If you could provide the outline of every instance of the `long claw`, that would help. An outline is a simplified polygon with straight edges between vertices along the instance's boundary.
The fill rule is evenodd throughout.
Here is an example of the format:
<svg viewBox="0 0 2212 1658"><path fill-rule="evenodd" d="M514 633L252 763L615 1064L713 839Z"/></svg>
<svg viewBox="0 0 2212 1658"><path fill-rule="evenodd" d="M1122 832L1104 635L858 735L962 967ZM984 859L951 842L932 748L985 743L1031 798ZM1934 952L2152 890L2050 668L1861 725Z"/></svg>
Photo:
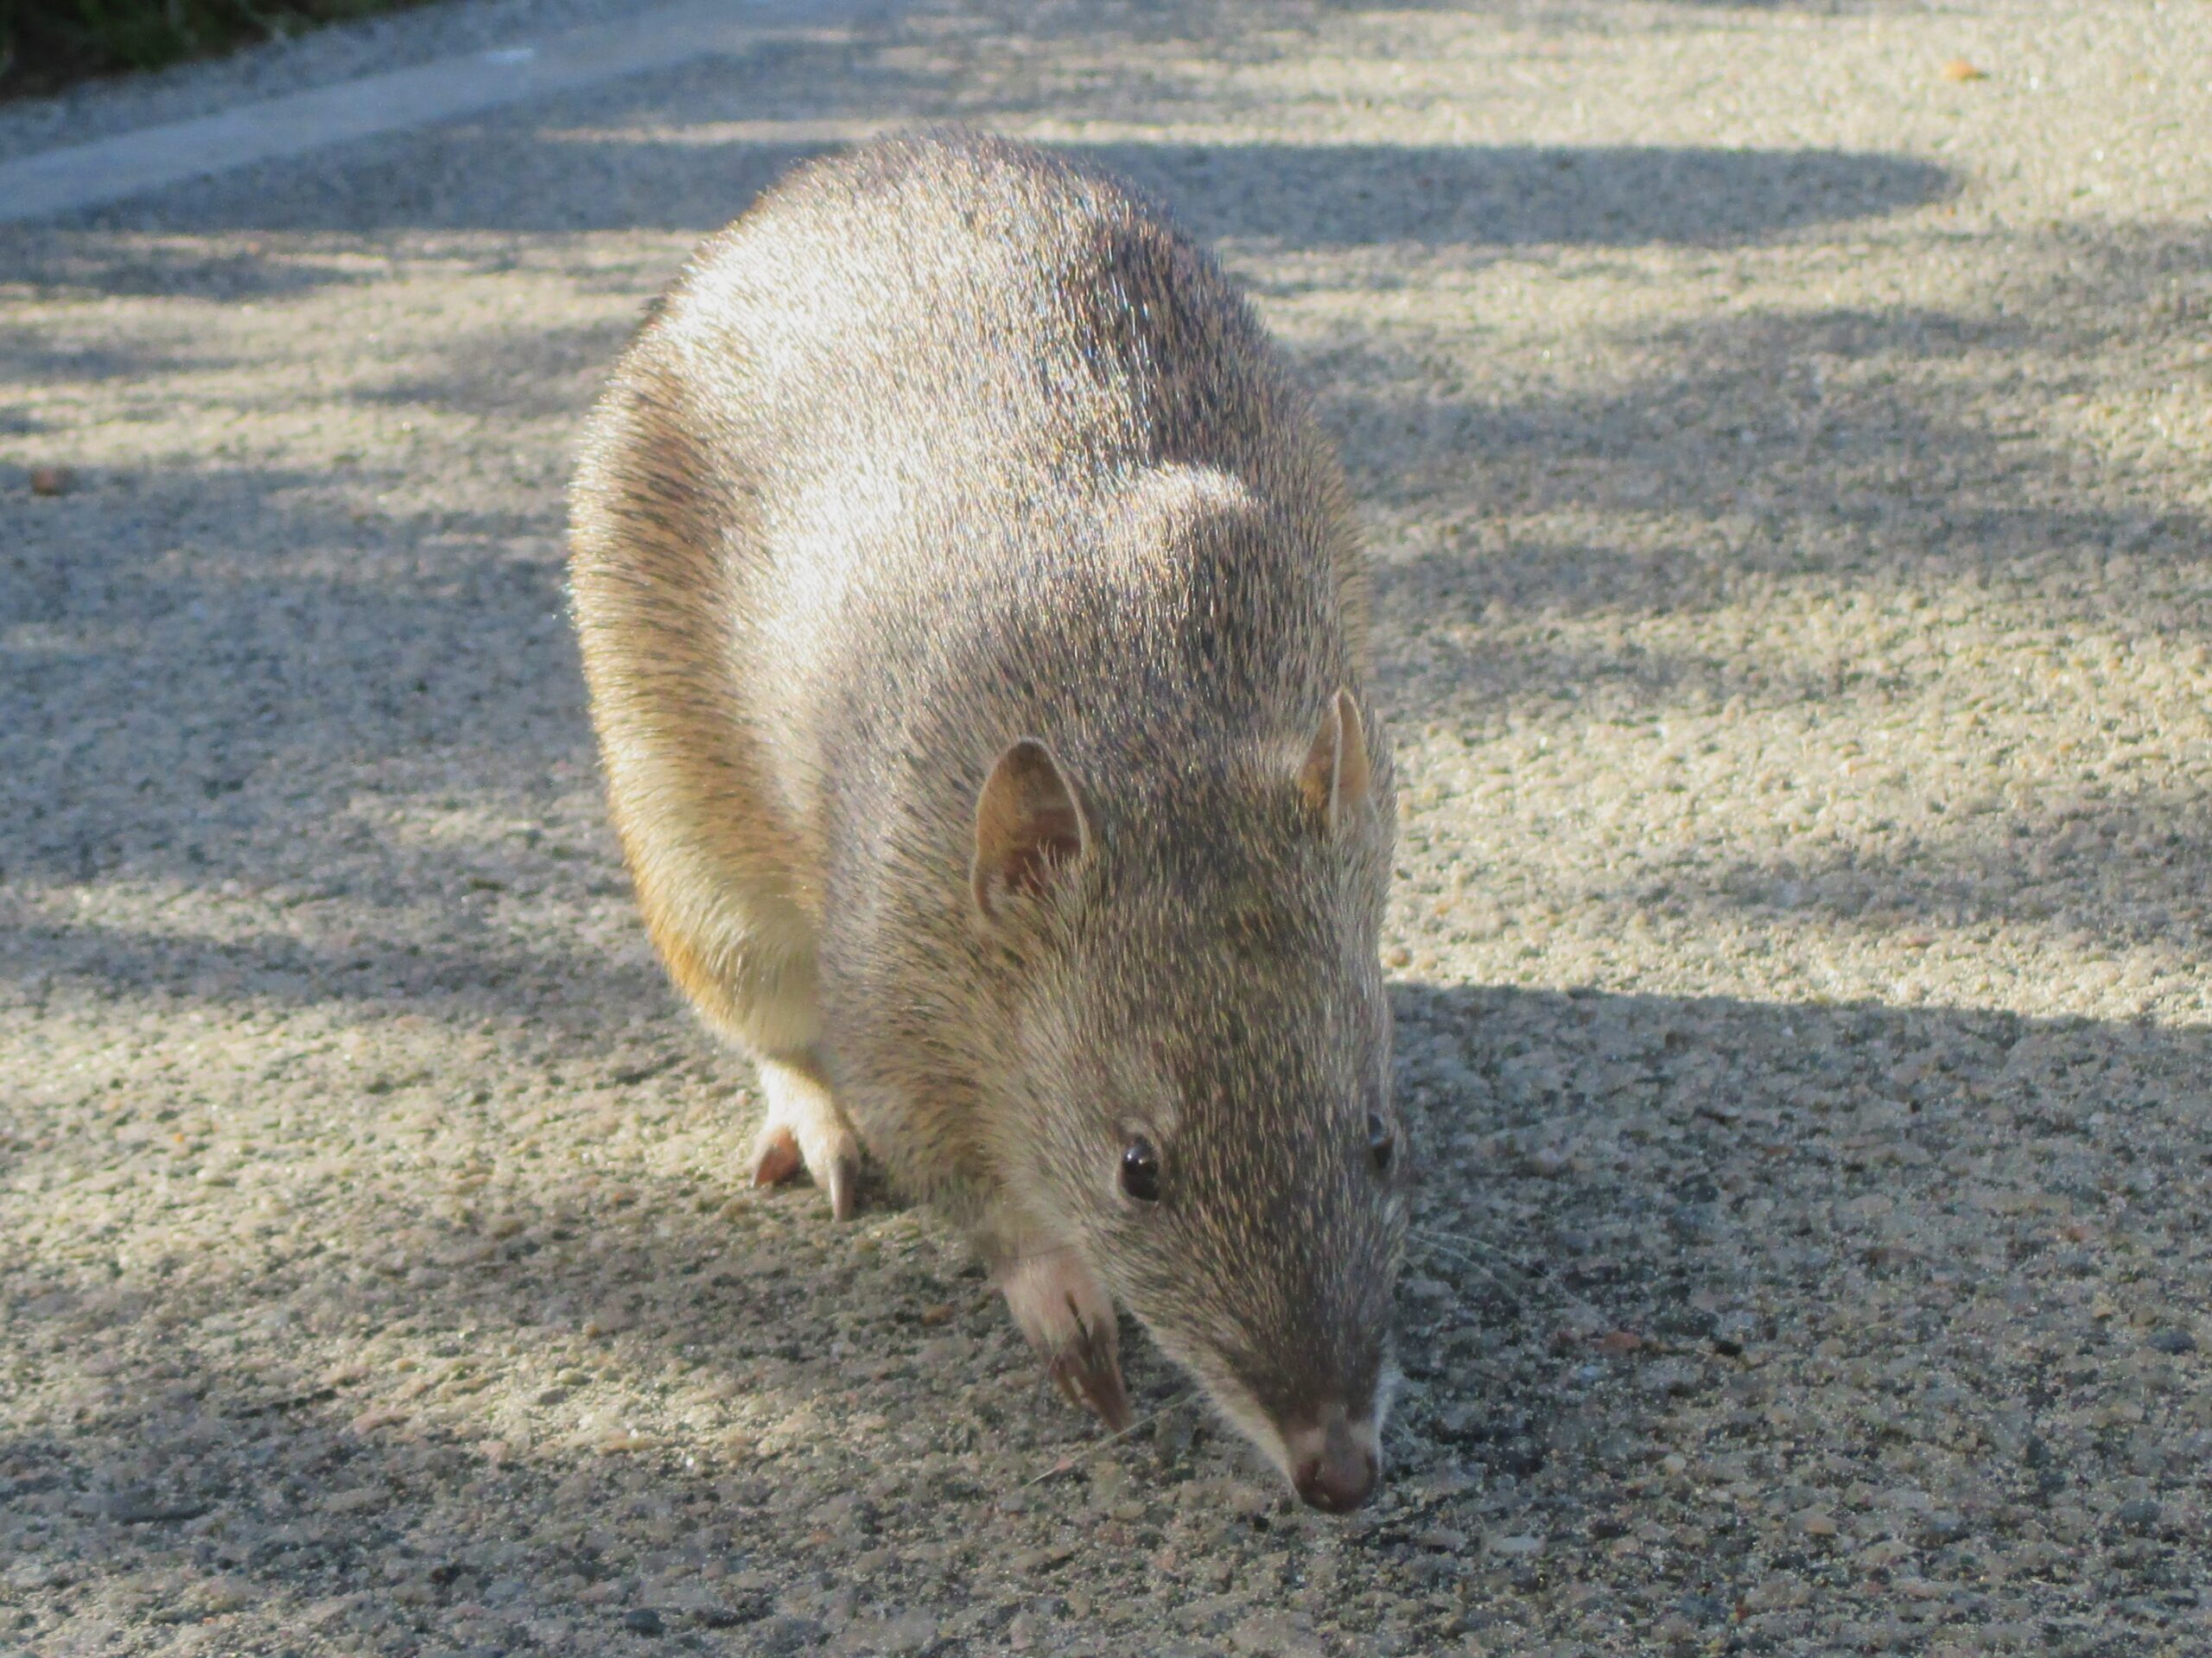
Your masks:
<svg viewBox="0 0 2212 1658"><path fill-rule="evenodd" d="M805 1171L826 1196L835 1220L849 1220L856 1210L860 1185L861 1148L850 1125L830 1093L816 1061L805 1055L760 1058L759 1068L767 1107L766 1117L754 1146L753 1181L757 1187L784 1184Z"/></svg>
<svg viewBox="0 0 2212 1658"><path fill-rule="evenodd" d="M1105 1291L1071 1249L1049 1247L1013 1253L994 1274L1019 1327L1044 1361L1052 1385L1067 1401L1094 1413L1116 1432L1128 1428L1133 1418L1117 1361L1118 1331L1114 1305Z"/></svg>
<svg viewBox="0 0 2212 1658"><path fill-rule="evenodd" d="M859 1180L859 1169L857 1158L840 1154L832 1159L823 1178L834 1221L842 1223L851 1219L855 1210Z"/></svg>
<svg viewBox="0 0 2212 1658"><path fill-rule="evenodd" d="M1090 1409L1115 1433L1125 1430L1134 1420L1118 1366L1116 1335L1111 1325L1094 1326L1083 1321L1077 1312L1075 1340L1052 1358L1047 1368L1056 1385L1069 1401Z"/></svg>

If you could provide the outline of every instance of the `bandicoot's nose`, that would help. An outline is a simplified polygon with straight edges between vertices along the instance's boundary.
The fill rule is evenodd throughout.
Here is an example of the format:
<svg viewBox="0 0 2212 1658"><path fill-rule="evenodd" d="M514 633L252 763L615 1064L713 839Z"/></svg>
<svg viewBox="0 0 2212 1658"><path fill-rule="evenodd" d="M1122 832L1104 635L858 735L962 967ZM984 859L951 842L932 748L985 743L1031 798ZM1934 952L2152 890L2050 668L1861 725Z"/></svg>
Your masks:
<svg viewBox="0 0 2212 1658"><path fill-rule="evenodd" d="M1371 1427L1353 1428L1342 1407L1332 1407L1320 1426L1287 1437L1295 1488L1302 1499L1313 1507L1333 1514L1357 1509L1369 1499L1377 1482L1379 1464Z"/></svg>

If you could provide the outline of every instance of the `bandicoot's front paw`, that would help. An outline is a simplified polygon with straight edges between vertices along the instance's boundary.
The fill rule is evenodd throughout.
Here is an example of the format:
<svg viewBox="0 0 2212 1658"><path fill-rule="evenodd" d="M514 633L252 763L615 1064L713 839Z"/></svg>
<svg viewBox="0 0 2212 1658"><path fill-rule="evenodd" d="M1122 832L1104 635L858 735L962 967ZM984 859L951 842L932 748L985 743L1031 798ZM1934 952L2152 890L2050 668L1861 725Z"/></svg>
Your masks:
<svg viewBox="0 0 2212 1658"><path fill-rule="evenodd" d="M792 1127L772 1122L764 1127L754 1148L753 1181L757 1187L785 1184L804 1170L826 1193L835 1220L849 1220L855 1208L860 1163L856 1147L843 1150L821 1149L810 1151Z"/></svg>
<svg viewBox="0 0 2212 1658"><path fill-rule="evenodd" d="M1046 1363L1048 1375L1065 1399L1090 1410L1116 1432L1126 1429L1134 1420L1118 1366L1118 1324L1109 1296L1071 1251L1058 1250L1017 1261L997 1274L997 1281L1018 1326Z"/></svg>
<svg viewBox="0 0 2212 1658"><path fill-rule="evenodd" d="M1129 1426L1134 1418L1119 1370L1114 1328L1109 1324L1103 1332L1086 1325L1073 1345L1051 1356L1047 1372L1065 1399L1095 1413L1109 1429L1118 1433Z"/></svg>
<svg viewBox="0 0 2212 1658"><path fill-rule="evenodd" d="M779 1185L792 1178L804 1168L827 1196L835 1220L847 1220L855 1213L861 1157L858 1140L812 1064L763 1059L759 1067L768 1114L754 1145L753 1177L755 1186Z"/></svg>

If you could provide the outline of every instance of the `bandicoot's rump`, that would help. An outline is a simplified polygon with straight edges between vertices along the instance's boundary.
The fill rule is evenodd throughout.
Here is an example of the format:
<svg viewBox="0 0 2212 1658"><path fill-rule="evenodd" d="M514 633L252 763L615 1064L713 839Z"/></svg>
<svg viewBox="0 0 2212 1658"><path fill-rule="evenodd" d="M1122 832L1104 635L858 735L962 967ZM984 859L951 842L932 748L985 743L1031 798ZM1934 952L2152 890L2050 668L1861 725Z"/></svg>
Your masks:
<svg viewBox="0 0 2212 1658"><path fill-rule="evenodd" d="M630 349L594 415L573 495L573 596L613 813L652 938L685 995L757 1061L767 1103L755 1178L811 1172L844 1217L862 1153L964 1229L1061 1387L1118 1426L1129 1416L1116 1361L1116 1305L1131 1310L1313 1503L1356 1507L1376 1481L1408 1158L1388 1089L1389 1020L1375 954L1395 825L1390 755L1367 698L1366 583L1336 464L1251 313L1212 260L1127 189L1020 145L952 133L886 142L801 168L700 251Z"/></svg>

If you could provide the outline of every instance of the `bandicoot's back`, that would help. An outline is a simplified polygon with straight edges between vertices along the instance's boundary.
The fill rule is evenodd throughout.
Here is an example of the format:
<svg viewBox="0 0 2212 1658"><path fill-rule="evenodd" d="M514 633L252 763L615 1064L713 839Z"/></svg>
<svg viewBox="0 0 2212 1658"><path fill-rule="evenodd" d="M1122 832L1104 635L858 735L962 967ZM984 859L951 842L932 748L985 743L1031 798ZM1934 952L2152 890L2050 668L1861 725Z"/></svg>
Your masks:
<svg viewBox="0 0 2212 1658"><path fill-rule="evenodd" d="M754 1052L770 1105L757 1178L812 1170L846 1213L861 1148L967 1229L1061 1381L1112 1420L1123 1415L1111 1306L1128 1304L1313 1501L1347 1507L1371 1484L1402 1209L1376 943L1394 823L1387 750L1363 711L1364 585L1334 463L1248 309L1212 262L1127 191L1014 144L957 134L887 143L801 169L702 251L626 357L594 416L575 494L574 595L615 816L653 937L677 981L710 1020Z"/></svg>

